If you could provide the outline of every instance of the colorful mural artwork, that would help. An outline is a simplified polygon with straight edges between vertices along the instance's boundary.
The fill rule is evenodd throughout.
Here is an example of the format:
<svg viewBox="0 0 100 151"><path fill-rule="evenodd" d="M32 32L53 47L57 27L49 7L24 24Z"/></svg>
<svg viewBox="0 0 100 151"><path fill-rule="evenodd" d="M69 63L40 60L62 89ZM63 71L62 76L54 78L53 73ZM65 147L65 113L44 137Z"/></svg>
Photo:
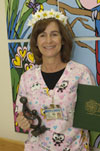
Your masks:
<svg viewBox="0 0 100 151"><path fill-rule="evenodd" d="M18 39L29 38L29 33L30 35L29 28L27 25L28 18L29 18L31 14L36 12L37 10L41 11L43 10L43 6L42 3L43 3L47 0L39 0L35 1L37 0L30 1L32 0L28 1L24 0L22 1L18 0L16 1L12 0L8 1L10 0L5 0L6 12L6 19L7 25L8 35L8 39Z"/></svg>
<svg viewBox="0 0 100 151"><path fill-rule="evenodd" d="M32 28L28 26L28 21L37 10L41 12L42 11L44 10L53 8L53 9L62 11L62 13L68 16L68 22L66 25L68 29L69 29L73 36L73 38L78 39L79 40L75 40L74 50L72 54L72 59L86 65L93 72L97 85L100 85L100 38L99 40L95 40L95 39L100 37L100 0L91 0L91 4L89 0L59 0L59 8L58 5L58 1L56 0L16 0L18 1L12 0L5 0L6 20L7 28L8 40L11 42L8 42L9 50L10 65L11 77L12 90L13 102L14 113L15 125L15 131L18 132L22 132L26 133L26 132L19 128L17 124L16 123L17 109L15 108L16 100L20 78L21 74L32 67L35 63L34 56L31 52L29 44L30 43L25 41L29 40L32 29ZM100 148L100 133L98 132L90 132L91 138L91 146L93 146L97 148ZM92 38L92 40L82 40L82 38Z"/></svg>
<svg viewBox="0 0 100 151"><path fill-rule="evenodd" d="M17 126L16 121L17 112L17 108L15 108L17 93L18 93L18 89L19 85L20 77L22 74L23 73L33 67L34 63L35 62L33 52L32 54L29 48L29 43L25 42L27 43L23 42L25 43L10 43L8 44L9 48L10 62L11 79L12 89L13 104L14 110L14 117L15 125L15 129L17 132L21 131L19 132L23 131L22 132L24 131L22 130Z"/></svg>

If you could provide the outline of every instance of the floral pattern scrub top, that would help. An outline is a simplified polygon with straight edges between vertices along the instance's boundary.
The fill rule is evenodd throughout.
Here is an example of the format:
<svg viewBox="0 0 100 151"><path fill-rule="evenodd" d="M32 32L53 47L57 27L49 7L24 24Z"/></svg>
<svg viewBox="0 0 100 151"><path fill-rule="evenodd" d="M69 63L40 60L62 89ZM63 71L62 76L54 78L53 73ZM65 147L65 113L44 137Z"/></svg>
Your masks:
<svg viewBox="0 0 100 151"><path fill-rule="evenodd" d="M89 151L89 138L88 131L77 128L73 128L73 118L75 105L77 97L77 88L79 83L84 84L90 85L95 84L93 76L90 71L87 67L71 60L67 64L65 69L63 73L53 89L49 90L42 76L41 71L41 65L38 66L36 65L31 69L24 73L21 77L20 83L19 90L16 102L16 105L18 109L18 113L22 111L22 105L19 100L21 96L23 96L27 97L28 101L28 106L31 110L35 109L39 112L38 113L42 120L42 124L46 126L47 128L51 128L44 133L40 135L37 137L32 136L31 134L31 130L30 130L28 138L25 143L25 151ZM53 102L55 106L58 105L60 106L62 113L62 119L53 119L49 120L45 117L45 113L43 112L47 107L48 109Z"/></svg>

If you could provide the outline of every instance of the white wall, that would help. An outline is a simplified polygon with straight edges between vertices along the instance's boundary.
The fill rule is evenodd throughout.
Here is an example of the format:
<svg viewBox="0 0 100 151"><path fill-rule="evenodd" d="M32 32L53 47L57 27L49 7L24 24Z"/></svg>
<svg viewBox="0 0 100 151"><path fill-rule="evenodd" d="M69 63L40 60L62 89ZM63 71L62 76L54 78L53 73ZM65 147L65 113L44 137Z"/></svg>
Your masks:
<svg viewBox="0 0 100 151"><path fill-rule="evenodd" d="M25 134L20 134L15 132L14 127L13 109L12 99L11 84L9 62L8 42L7 39L6 23L5 12L5 0L0 0L0 137L9 138L11 139L24 141L27 137L27 135Z"/></svg>

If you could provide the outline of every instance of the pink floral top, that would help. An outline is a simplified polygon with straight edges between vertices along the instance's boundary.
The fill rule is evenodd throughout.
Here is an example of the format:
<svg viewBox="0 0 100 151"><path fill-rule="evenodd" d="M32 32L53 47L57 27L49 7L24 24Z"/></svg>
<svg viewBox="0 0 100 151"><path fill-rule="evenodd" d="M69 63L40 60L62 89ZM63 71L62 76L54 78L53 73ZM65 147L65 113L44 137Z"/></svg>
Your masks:
<svg viewBox="0 0 100 151"><path fill-rule="evenodd" d="M81 64L77 63L73 61L69 61L63 73L53 90L49 90L42 76L41 71L41 66L35 66L31 69L24 73L21 77L20 83L19 90L16 102L16 106L18 107L18 112L22 111L22 105L19 100L21 96L26 96L28 100L28 106L31 110L36 109L41 117L43 124L47 127L51 129L47 131L39 136L35 138L32 136L30 134L25 144L25 151L56 151L88 151L89 149L89 139L88 132L89 131L76 128L73 128L73 115L76 101L77 97L77 87L79 83L88 85L95 84L93 76L90 71L87 67ZM44 111L45 108L49 108L52 103L52 97L55 105L59 105L61 107L63 119L59 119L47 120L43 111Z"/></svg>

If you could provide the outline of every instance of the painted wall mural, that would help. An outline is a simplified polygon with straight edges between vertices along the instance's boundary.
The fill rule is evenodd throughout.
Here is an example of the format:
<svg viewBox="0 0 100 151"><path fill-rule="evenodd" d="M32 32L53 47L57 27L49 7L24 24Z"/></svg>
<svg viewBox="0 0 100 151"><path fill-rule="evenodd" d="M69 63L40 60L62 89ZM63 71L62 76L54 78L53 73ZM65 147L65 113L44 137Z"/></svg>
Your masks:
<svg viewBox="0 0 100 151"><path fill-rule="evenodd" d="M12 0L5 0L6 20L7 28L9 52L10 67L11 75L12 92L13 100L14 113L15 125L15 131L20 132L26 132L19 128L16 124L17 109L15 108L16 98L18 90L19 82L21 74L33 66L35 61L34 59L34 55L31 53L30 49L29 42L25 42L29 40L32 29L32 28L27 25L28 23L28 19L30 19L32 14L34 14L37 10L42 11L46 9L50 9L53 8L58 11L58 4L57 0L16 0L18 1ZM71 32L74 38L78 38L78 40L75 40L74 50L72 54L72 59L86 65L93 72L97 85L100 85L100 38L99 40L95 40L95 38L99 38L100 36L100 0L91 0L91 4L89 0L59 0L59 10L63 12L64 14L68 16L68 20L67 27ZM100 133L98 132L91 132L91 145L96 147L100 147ZM82 38L92 38L92 40L82 40Z"/></svg>
<svg viewBox="0 0 100 151"><path fill-rule="evenodd" d="M15 108L16 104L16 99L18 91L19 84L20 78L22 74L23 73L33 67L34 63L35 62L33 52L32 54L29 47L29 43L28 42L16 43L12 43L14 42L8 44L9 48L10 52L9 50L10 60L10 68L11 76L12 92L13 101L14 115L14 119L15 131L19 132L23 132L23 130L19 128L16 122L17 112L17 108Z"/></svg>

